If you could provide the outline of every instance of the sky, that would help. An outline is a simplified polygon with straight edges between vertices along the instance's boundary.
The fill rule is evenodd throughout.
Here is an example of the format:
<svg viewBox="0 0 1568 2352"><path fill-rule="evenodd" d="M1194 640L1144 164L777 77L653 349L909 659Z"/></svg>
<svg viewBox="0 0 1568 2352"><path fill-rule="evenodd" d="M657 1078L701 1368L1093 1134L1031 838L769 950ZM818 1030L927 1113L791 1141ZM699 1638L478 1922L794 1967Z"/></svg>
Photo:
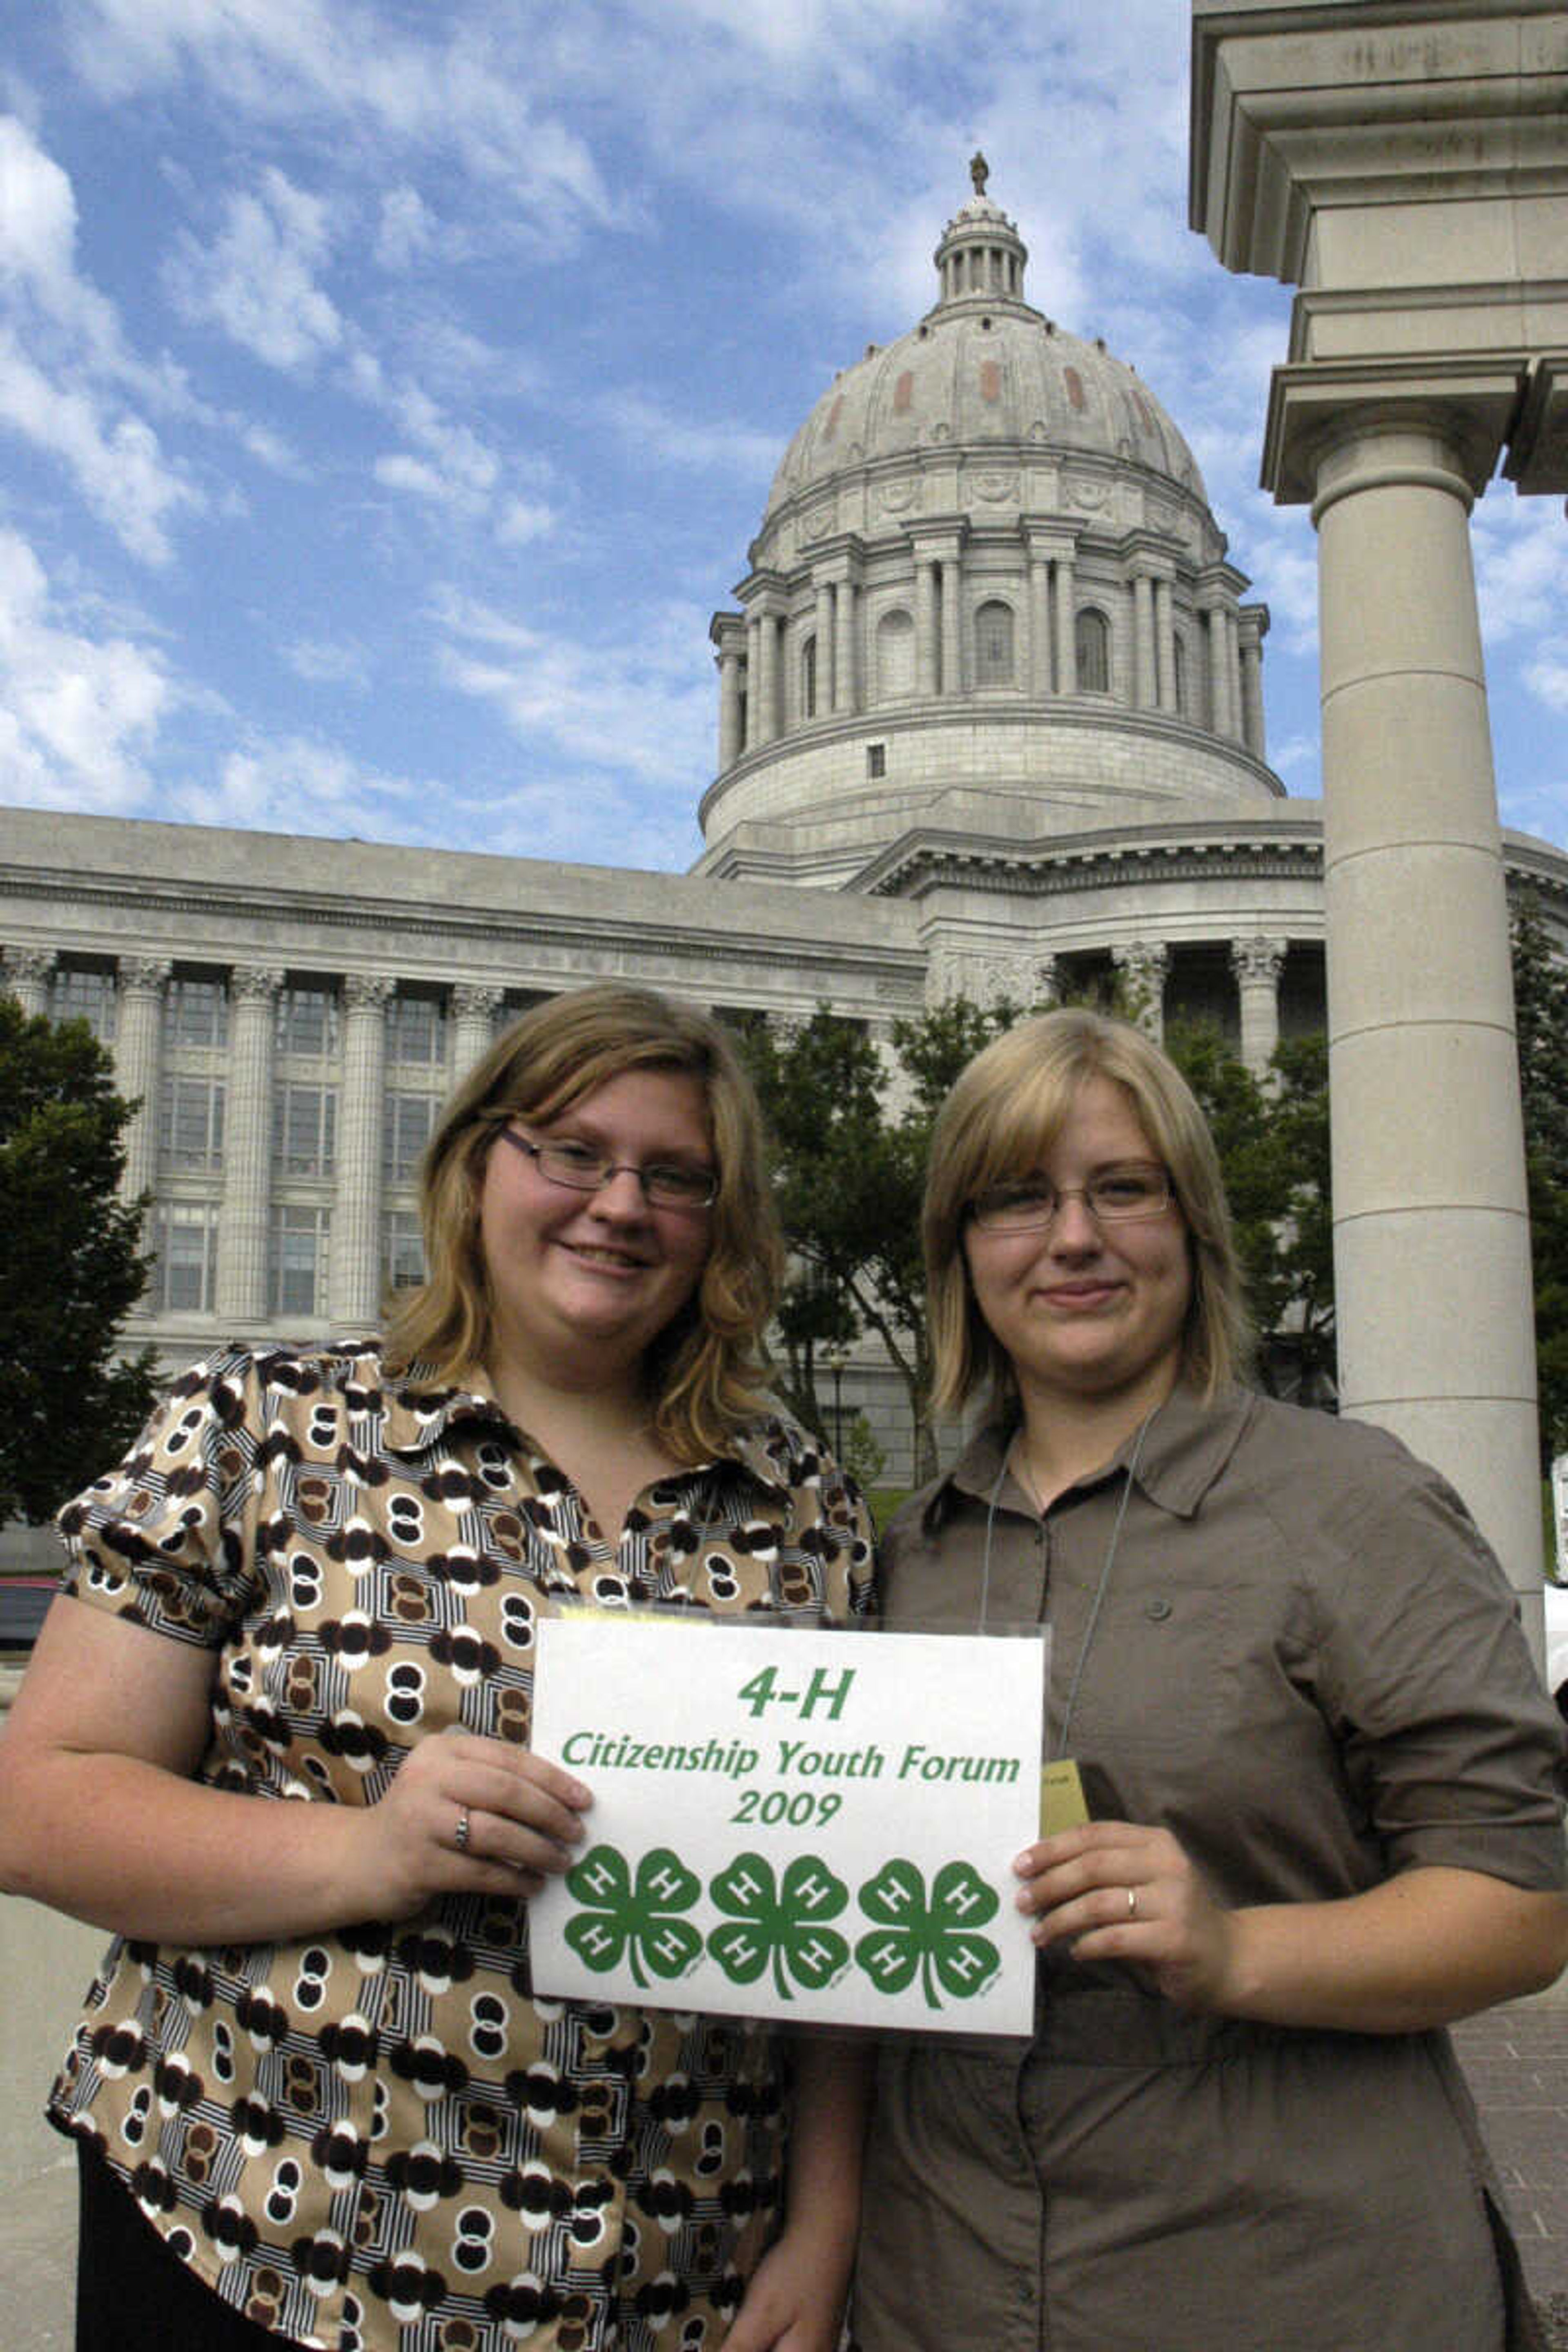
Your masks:
<svg viewBox="0 0 1568 2352"><path fill-rule="evenodd" d="M708 623L732 597L785 444L839 369L911 328L936 298L933 247L963 201L975 146L1029 248L1027 299L1137 367L1190 441L1235 561L1273 616L1264 667L1271 760L1292 793L1319 792L1314 544L1305 510L1278 508L1256 487L1270 370L1286 356L1290 289L1228 275L1186 223L1188 21L1185 0L39 0L11 12L0 67L0 803L677 870L700 850L694 810L716 764L717 693ZM1560 502L1491 487L1472 521L1503 821L1568 845L1568 530Z"/></svg>

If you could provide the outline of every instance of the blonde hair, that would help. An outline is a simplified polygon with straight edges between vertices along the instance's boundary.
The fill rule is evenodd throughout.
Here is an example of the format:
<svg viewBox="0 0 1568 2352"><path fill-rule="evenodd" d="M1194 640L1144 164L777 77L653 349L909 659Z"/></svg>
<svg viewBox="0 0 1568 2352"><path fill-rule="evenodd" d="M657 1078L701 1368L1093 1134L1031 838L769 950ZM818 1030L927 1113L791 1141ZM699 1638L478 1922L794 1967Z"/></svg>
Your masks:
<svg viewBox="0 0 1568 2352"><path fill-rule="evenodd" d="M935 1411L956 1412L987 1384L998 1406L1016 1393L1010 1360L981 1316L970 1281L963 1238L972 1202L985 1188L1036 1169L1061 1129L1079 1089L1089 1078L1102 1077L1121 1087L1156 1156L1168 1170L1188 1236L1192 1275L1191 1296L1181 1338L1181 1378L1208 1398L1239 1375L1251 1352L1251 1334L1217 1155L1204 1114L1174 1064L1140 1029L1087 1009L1062 1009L1034 1016L997 1038L966 1065L942 1108L933 1134L922 1217Z"/></svg>
<svg viewBox="0 0 1568 2352"><path fill-rule="evenodd" d="M752 1088L724 1032L710 1017L644 987L609 982L587 986L530 1009L504 1032L453 1093L429 1141L420 1169L420 1206L428 1276L391 1316L387 1336L389 1363L405 1369L416 1362L442 1381L460 1380L484 1362L493 1332L493 1299L479 1234L479 1201L485 1162L502 1125L516 1115L549 1122L624 1072L647 1069L689 1075L703 1090L719 1181L709 1219L711 1244L696 1292L650 1346L644 1364L655 1433L679 1459L697 1461L722 1445L765 1402L759 1347L783 1278L783 1244L764 1168L761 1116Z"/></svg>

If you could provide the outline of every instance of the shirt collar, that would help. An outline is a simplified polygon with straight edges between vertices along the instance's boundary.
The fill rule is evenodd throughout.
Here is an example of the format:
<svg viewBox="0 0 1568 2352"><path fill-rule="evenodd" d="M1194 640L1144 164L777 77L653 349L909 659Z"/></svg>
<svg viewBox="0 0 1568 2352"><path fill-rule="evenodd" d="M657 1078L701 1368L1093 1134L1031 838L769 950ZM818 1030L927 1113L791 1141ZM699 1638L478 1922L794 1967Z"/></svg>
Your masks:
<svg viewBox="0 0 1568 2352"><path fill-rule="evenodd" d="M514 1423L492 1393L482 1371L469 1383L455 1384L437 1381L427 1366L415 1363L401 1377L386 1381L384 1444L389 1454L416 1455L433 1450L455 1429L470 1423L489 1427L511 1443L533 1444ZM682 1466L678 1475L687 1478L727 1462L735 1462L762 1486L787 1492L798 1466L786 1423L764 1418L735 1432L728 1445L709 1460Z"/></svg>
<svg viewBox="0 0 1568 2352"><path fill-rule="evenodd" d="M1257 1396L1237 1385L1223 1390L1211 1403L1185 1385L1179 1385L1149 1421L1139 1449L1134 1481L1152 1502L1173 1516L1190 1519L1228 1462L1257 1408ZM998 1421L981 1429L932 1492L921 1518L928 1530L935 1528L960 1496L989 1505L1004 1468L1014 1424ZM1128 1466L1138 1440L1134 1432L1100 1470L1075 1484L1068 1493L1095 1486Z"/></svg>

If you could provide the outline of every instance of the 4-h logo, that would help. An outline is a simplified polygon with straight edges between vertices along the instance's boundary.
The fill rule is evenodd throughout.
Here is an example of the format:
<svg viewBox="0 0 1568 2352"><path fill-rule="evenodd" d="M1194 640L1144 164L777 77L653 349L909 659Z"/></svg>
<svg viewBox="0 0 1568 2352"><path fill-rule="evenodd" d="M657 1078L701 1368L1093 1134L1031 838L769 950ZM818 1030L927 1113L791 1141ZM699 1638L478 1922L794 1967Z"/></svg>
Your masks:
<svg viewBox="0 0 1568 2352"><path fill-rule="evenodd" d="M855 1966L873 1990L892 1998L919 1979L929 2009L975 1998L989 1987L1002 1965L998 1948L981 1932L999 1910L999 1897L967 1861L952 1861L935 1871L929 1892L921 1871L908 1860L890 1858L858 1892L858 1909L872 1927L854 1944L834 1925L849 1907L849 1889L821 1860L806 1854L789 1862L780 1881L770 1861L746 1851L715 1874L706 1891L723 1918L705 1937L708 1954L734 1985L750 1986L768 1972L780 2000L826 1990ZM634 1872L617 1848L597 1844L566 1874L566 1887L581 1906L564 1927L565 1940L588 1968L603 1974L628 1960L635 1983L647 1990L651 1976L668 1982L689 1973L702 1956L704 1935L689 1916L703 1893L700 1878L668 1847L644 1854Z"/></svg>

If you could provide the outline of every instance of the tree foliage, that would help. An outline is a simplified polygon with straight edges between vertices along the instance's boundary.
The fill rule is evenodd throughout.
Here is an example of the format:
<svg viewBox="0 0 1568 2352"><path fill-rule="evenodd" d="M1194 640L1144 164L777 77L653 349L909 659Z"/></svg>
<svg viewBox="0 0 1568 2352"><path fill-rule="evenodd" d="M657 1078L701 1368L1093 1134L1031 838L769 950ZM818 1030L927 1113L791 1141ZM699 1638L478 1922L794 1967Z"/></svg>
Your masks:
<svg viewBox="0 0 1568 2352"><path fill-rule="evenodd" d="M125 1161L123 1135L133 1108L113 1091L111 1059L81 1021L58 1024L25 1014L14 998L0 996L0 1522L18 1517L37 1524L115 1459L135 1433L154 1395L151 1349L117 1362L112 1351L121 1323L145 1286L147 1261L139 1249L144 1202L123 1204L115 1196Z"/></svg>
<svg viewBox="0 0 1568 2352"><path fill-rule="evenodd" d="M1568 967L1555 958L1537 905L1527 898L1515 911L1511 928L1516 1030L1521 1077L1531 1244L1542 1473L1555 1454L1568 1450Z"/></svg>
<svg viewBox="0 0 1568 2352"><path fill-rule="evenodd" d="M777 1324L788 1367L780 1387L809 1426L826 1426L816 1384L826 1352L868 1330L876 1335L903 1385L910 1412L917 1480L935 1475L936 1456L927 1404L931 1370L920 1234L921 1203L932 1121L952 1081L975 1051L1019 1016L1010 1004L983 1009L960 999L893 1027L897 1077L860 1026L823 1008L788 1034L755 1025L742 1039L772 1136L776 1194L794 1266Z"/></svg>

